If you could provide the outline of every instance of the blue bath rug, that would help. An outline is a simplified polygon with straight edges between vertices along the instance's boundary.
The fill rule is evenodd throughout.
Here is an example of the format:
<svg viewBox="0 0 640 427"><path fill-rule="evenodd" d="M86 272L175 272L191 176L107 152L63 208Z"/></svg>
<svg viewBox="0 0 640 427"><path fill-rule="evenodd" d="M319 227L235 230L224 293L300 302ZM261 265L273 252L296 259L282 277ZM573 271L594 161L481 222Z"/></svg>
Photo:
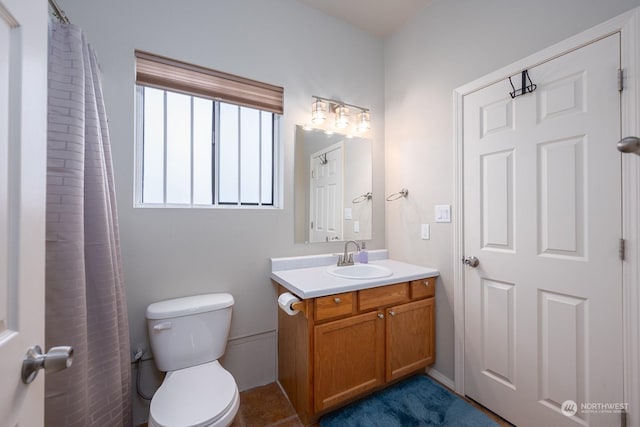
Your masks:
<svg viewBox="0 0 640 427"><path fill-rule="evenodd" d="M497 427L496 423L464 400L427 377L422 375L413 377L347 406L330 413L321 418L320 427L416 427L443 426L460 427Z"/></svg>

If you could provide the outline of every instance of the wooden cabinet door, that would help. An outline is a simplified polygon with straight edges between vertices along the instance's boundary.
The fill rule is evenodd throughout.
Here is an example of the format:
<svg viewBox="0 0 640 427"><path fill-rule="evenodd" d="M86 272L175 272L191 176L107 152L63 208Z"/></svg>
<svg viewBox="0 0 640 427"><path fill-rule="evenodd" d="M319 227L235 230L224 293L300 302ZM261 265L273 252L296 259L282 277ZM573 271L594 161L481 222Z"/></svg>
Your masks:
<svg viewBox="0 0 640 427"><path fill-rule="evenodd" d="M384 335L385 325L383 312L371 312L315 326L314 331L314 405L317 412L334 406L348 399L355 397L384 383Z"/></svg>
<svg viewBox="0 0 640 427"><path fill-rule="evenodd" d="M434 338L434 298L426 299L393 307L386 309L386 380L390 381L396 379L433 363L435 343Z"/></svg>

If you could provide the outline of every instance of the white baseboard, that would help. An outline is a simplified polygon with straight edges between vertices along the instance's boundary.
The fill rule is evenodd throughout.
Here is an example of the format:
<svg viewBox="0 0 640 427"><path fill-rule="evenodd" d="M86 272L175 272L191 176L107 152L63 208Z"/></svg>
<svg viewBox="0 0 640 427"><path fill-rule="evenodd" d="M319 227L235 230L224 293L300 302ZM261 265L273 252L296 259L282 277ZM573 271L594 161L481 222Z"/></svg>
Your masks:
<svg viewBox="0 0 640 427"><path fill-rule="evenodd" d="M427 369L427 375L433 378L447 387L453 391L454 389L455 391L455 382L451 379L437 370L433 368L429 369Z"/></svg>
<svg viewBox="0 0 640 427"><path fill-rule="evenodd" d="M275 330L236 338L231 338L228 342L224 356L220 360L221 364L232 374L237 384L240 391L242 391L274 382L276 380L277 364L276 353L277 355L277 332Z"/></svg>

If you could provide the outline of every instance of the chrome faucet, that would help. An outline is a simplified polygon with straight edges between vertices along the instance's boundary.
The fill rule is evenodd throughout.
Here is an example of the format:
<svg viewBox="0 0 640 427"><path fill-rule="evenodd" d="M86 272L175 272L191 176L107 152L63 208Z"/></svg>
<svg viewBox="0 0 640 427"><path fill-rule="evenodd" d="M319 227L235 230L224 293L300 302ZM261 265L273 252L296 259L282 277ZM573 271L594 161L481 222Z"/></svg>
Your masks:
<svg viewBox="0 0 640 427"><path fill-rule="evenodd" d="M343 255L339 255L338 259L337 266L341 266L354 265L353 254L348 254L348 247L349 243L353 243L356 247L358 252L359 250L360 252L360 247L356 241L350 240L346 242L345 243L344 253Z"/></svg>

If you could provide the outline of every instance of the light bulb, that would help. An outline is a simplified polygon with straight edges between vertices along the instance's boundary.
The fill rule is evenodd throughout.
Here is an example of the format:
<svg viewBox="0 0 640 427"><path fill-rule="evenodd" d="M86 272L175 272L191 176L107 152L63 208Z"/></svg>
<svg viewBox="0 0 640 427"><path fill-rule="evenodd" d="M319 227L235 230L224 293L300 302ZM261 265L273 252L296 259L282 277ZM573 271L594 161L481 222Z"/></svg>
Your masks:
<svg viewBox="0 0 640 427"><path fill-rule="evenodd" d="M311 122L315 124L323 124L326 119L326 105L322 100L318 99L312 103L312 111Z"/></svg>
<svg viewBox="0 0 640 427"><path fill-rule="evenodd" d="M345 105L338 105L335 110L335 128L346 128L349 124L349 116L348 118L349 110Z"/></svg>
<svg viewBox="0 0 640 427"><path fill-rule="evenodd" d="M360 132L364 132L370 129L371 127L370 117L370 113L367 111L362 110L357 116L357 130Z"/></svg>

